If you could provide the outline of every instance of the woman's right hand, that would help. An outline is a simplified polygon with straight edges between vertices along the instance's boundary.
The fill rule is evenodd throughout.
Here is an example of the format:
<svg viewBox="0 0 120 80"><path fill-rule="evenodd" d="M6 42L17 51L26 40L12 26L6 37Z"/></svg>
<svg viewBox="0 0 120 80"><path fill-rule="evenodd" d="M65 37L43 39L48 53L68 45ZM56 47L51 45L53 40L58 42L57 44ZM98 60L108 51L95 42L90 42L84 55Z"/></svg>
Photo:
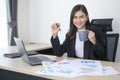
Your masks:
<svg viewBox="0 0 120 80"><path fill-rule="evenodd" d="M55 23L51 25L51 29L53 37L54 38L56 38L58 35L58 33L60 29L60 24L59 23Z"/></svg>

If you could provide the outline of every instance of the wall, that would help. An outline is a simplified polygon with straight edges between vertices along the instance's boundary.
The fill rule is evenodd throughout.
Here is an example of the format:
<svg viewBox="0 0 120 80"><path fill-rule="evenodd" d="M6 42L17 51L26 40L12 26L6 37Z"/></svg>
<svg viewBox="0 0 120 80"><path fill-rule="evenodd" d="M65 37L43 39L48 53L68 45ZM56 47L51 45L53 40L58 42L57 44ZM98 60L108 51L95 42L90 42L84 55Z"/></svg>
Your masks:
<svg viewBox="0 0 120 80"><path fill-rule="evenodd" d="M29 0L18 0L18 34L20 38L21 38L26 42L30 41L29 40L29 35L30 37L29 32L30 34L29 29Z"/></svg>
<svg viewBox="0 0 120 80"><path fill-rule="evenodd" d="M117 32L119 33L120 27L119 28L120 24L119 22L120 20L120 9L119 11L120 4L119 6L120 0L19 0L19 8L20 10L18 11L19 23L19 36L27 41L31 42L40 43L49 43L50 45L51 29L51 24L55 22L59 22L61 25L61 32L59 32L59 36L61 43L63 42L65 37L65 33L68 31L69 21L70 12L74 5L82 3L83 4L87 7L89 14L90 19L97 18L114 18L113 23L113 31L114 33ZM116 61L120 61L120 57L119 59L120 53L120 43L119 41L117 54ZM22 8L23 6L24 8L24 9ZM21 16L24 15L24 17ZM23 35L24 33L24 37ZM25 17L26 16L28 17Z"/></svg>

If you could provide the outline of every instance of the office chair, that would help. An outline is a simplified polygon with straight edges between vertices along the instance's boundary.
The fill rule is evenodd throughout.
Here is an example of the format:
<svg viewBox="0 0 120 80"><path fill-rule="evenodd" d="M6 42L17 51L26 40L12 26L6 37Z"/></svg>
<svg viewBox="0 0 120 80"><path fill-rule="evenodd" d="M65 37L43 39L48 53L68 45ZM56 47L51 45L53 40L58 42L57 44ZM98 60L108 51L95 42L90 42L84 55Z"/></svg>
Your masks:
<svg viewBox="0 0 120 80"><path fill-rule="evenodd" d="M117 33L111 34L107 34L108 31L113 31L112 26L112 24L113 18L105 18L103 19L93 19L91 20L91 24L96 27L100 30L102 31L103 35L105 38L104 45L105 43L105 53L107 53L107 57L108 59L106 60L110 61L115 62L115 58L117 49L117 46L119 38L119 34Z"/></svg>
<svg viewBox="0 0 120 80"><path fill-rule="evenodd" d="M117 49L117 47L119 39L119 34L117 33L113 33L115 34L107 34L107 56L109 61L114 62L115 62L116 53Z"/></svg>
<svg viewBox="0 0 120 80"><path fill-rule="evenodd" d="M109 31L113 31L112 26L112 24L113 18L104 18L102 19L93 19L91 20L91 24L95 27L96 27L101 31L102 35L104 38L104 44L103 42L104 45L106 56L108 55L107 42L107 32ZM108 59L107 60L108 62Z"/></svg>
<svg viewBox="0 0 120 80"><path fill-rule="evenodd" d="M100 29L101 30L106 33L108 31L112 31L113 29L112 28L112 24L113 18L105 18L103 19L92 19L91 22L92 25Z"/></svg>

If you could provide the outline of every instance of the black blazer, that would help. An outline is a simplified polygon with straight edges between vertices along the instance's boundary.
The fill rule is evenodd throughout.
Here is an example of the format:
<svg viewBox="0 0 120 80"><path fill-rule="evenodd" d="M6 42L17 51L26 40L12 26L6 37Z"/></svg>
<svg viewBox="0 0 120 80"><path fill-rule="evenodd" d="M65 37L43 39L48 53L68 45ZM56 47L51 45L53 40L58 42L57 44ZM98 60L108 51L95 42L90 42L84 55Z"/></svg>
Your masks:
<svg viewBox="0 0 120 80"><path fill-rule="evenodd" d="M95 32L96 40L96 44L94 45L88 40L84 42L84 58L87 59L102 60L106 60L107 58L107 54L105 52L105 38L103 37L101 32L95 28L90 28L92 29L88 29L90 30L94 32ZM68 53L68 57L76 57L75 52L75 39L69 39L66 35L66 38L64 42L62 42L64 43L60 45L59 39L57 36L54 40L52 36L51 38L51 43L53 48L53 52L58 56L62 56L66 51Z"/></svg>

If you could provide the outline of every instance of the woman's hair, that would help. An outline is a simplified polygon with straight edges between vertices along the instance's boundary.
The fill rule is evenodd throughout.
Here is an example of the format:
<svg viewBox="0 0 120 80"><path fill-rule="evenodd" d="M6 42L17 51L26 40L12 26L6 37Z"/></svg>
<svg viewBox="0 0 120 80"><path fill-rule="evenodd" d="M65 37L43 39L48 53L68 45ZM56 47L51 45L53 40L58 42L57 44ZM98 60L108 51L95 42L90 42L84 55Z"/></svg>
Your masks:
<svg viewBox="0 0 120 80"><path fill-rule="evenodd" d="M85 15L88 16L88 12L86 8L83 4L79 4L75 6L74 6L71 12L70 19L70 25L68 26L70 26L69 30L67 34L67 37L71 39L75 38L77 29L75 25L73 24L73 20L74 16L77 11L81 11L84 12ZM89 28L91 25L89 20L89 16L88 18L85 25L87 30L88 28L89 30Z"/></svg>

